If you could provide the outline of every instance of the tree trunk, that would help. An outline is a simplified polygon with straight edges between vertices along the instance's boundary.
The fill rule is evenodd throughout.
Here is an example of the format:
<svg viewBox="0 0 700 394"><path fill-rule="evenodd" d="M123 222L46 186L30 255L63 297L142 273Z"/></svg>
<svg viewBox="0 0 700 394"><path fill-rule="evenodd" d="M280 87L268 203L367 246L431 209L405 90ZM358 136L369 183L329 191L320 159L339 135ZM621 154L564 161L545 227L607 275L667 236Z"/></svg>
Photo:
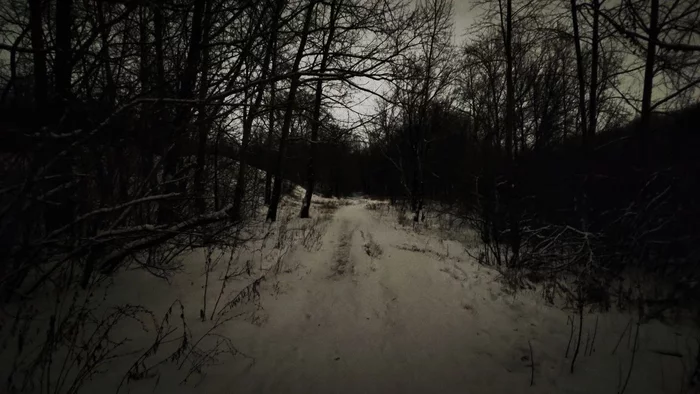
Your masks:
<svg viewBox="0 0 700 394"><path fill-rule="evenodd" d="M440 3L436 2L432 4L435 9L431 11L436 19L433 20L432 30L430 33L430 41L427 55L426 64L425 79L423 83L419 108L419 116L417 122L415 143L416 143L415 159L416 161L415 165L416 169L414 173L413 197L414 223L420 222L424 199L424 165L427 154L427 136L426 128L428 127L427 116L428 108L430 104L430 91L434 64L433 64L436 42L439 32L440 26L438 18L440 17L440 9L445 3Z"/></svg>
<svg viewBox="0 0 700 394"><path fill-rule="evenodd" d="M568 60L566 51L562 51L562 64L561 71L562 89L564 92L568 92L567 77L568 64L567 60ZM568 121L569 117L568 100L564 99L562 105L563 103L563 114L564 112L563 121L563 135L562 139L566 140L568 135L569 125Z"/></svg>
<svg viewBox="0 0 700 394"><path fill-rule="evenodd" d="M589 99L589 109L588 136L587 140L588 144L591 144L596 132L597 124L597 105L598 83L599 51L599 23L600 5L599 0L593 0L593 15L592 38L591 77Z"/></svg>
<svg viewBox="0 0 700 394"><path fill-rule="evenodd" d="M313 11L317 0L311 0L307 8L300 43L291 72L292 76L290 88L287 100L286 107L280 139L277 160L275 168L275 177L268 211L267 215L267 219L274 222L276 220L278 204L281 197L282 175L282 169L283 165L287 139L291 125L296 93L298 89L300 81L300 77L297 73L303 56L310 28Z"/></svg>
<svg viewBox="0 0 700 394"><path fill-rule="evenodd" d="M70 121L68 102L71 95L71 52L72 0L57 1L55 19L56 33L55 38L56 46L54 76L56 99L51 101L53 112L50 117L51 121L55 124L57 133L69 133ZM57 204L48 205L46 211L46 227L49 232L69 222L73 216L74 204L69 190L63 190L54 197ZM62 177L55 182L69 182L65 177L72 175L72 165L70 157L66 156L60 157L56 156L62 149L61 144L55 144L49 148L48 157L58 159L53 169L56 175ZM50 187L58 187L56 183L52 182Z"/></svg>
<svg viewBox="0 0 700 394"><path fill-rule="evenodd" d="M165 25L162 7L162 0L155 0L155 7L153 7L154 29L155 67L156 74L155 77L155 92L157 97L161 98L165 98L168 94L165 77L165 62L164 45ZM167 116L162 103L155 102L153 115L149 124L150 128L146 137L148 144L147 148L149 152L158 152L165 156L165 149L160 149L163 145L167 146L168 142L164 140L166 135L164 132L167 125L165 117ZM148 157L147 161L148 171L151 172L153 165L153 153L147 153ZM156 183L157 177L153 176L153 183Z"/></svg>
<svg viewBox="0 0 700 394"><path fill-rule="evenodd" d="M149 39L149 28L148 7L141 7L139 26L139 79L141 94L144 95L152 88L152 80L150 68ZM153 160L152 137L150 133L153 122L153 114L149 111L145 111L142 106L139 116L139 129L137 138L140 142L141 148L140 156L141 164L141 176L145 181L148 177L153 167Z"/></svg>
<svg viewBox="0 0 700 394"><path fill-rule="evenodd" d="M266 140L266 147L265 162L266 170L264 192L264 201L265 205L270 205L271 200L273 177L271 158L272 141L271 136L275 121L274 120L274 110L271 109L271 111L269 115L270 119L270 131Z"/></svg>
<svg viewBox="0 0 700 394"><path fill-rule="evenodd" d="M270 84L269 121L269 126L265 144L265 169L266 173L265 177L264 200L265 205L269 205L271 201L272 183L272 177L273 173L271 160L272 144L272 140L275 126L276 84L273 79ZM271 75L276 77L277 71L277 43L273 42L271 62Z"/></svg>
<svg viewBox="0 0 700 394"><path fill-rule="evenodd" d="M520 221L516 188L515 170L513 146L515 113L515 104L513 74L512 31L512 0L506 0L505 42L506 68L506 113L505 126L506 132L507 186L505 193L505 201L509 216L510 232L511 262L516 264L519 260L520 238Z"/></svg>
<svg viewBox="0 0 700 394"><path fill-rule="evenodd" d="M45 108L47 101L47 88L48 82L46 64L46 55L43 36L42 7L42 0L30 0L29 4L30 10L31 39L33 54L34 80L34 90L35 110L40 114ZM37 119L43 118L38 114Z"/></svg>
<svg viewBox="0 0 700 394"><path fill-rule="evenodd" d="M161 8L162 4L162 0L155 0L156 4L154 8L154 40L156 69L156 90L161 98L165 96L165 74L164 51L163 39L165 30L163 13Z"/></svg>
<svg viewBox="0 0 700 394"><path fill-rule="evenodd" d="M650 130L651 108L651 101L653 90L653 86L655 70L656 44L658 37L658 26L659 0L651 0L649 35L647 47L643 91L640 126L639 131L641 141L645 144Z"/></svg>
<svg viewBox="0 0 700 394"><path fill-rule="evenodd" d="M260 107L265 89L265 85L261 84L258 88L257 94L243 125L243 133L242 137L236 187L235 186L233 204L231 209L228 213L233 220L239 220L241 217L241 208L246 186L246 180L248 148L252 132L253 123L259 112ZM277 40L277 22L281 12L282 0L277 0L274 12L271 16L272 24L272 32L265 51L265 55L262 66L261 79L265 80L268 75L270 61L274 44Z"/></svg>
<svg viewBox="0 0 700 394"><path fill-rule="evenodd" d="M513 154L513 142L515 110L513 71L512 38L512 0L506 0L506 24L504 37L506 64L506 111L505 124L506 142L505 140L506 155L509 166L512 166Z"/></svg>
<svg viewBox="0 0 700 394"><path fill-rule="evenodd" d="M56 3L56 44L55 67L55 84L59 102L58 112L57 116L62 116L66 108L66 102L70 96L71 86L71 29L72 21L71 17L72 5L72 0L63 0Z"/></svg>
<svg viewBox="0 0 700 394"><path fill-rule="evenodd" d="M206 210L206 206L204 182L204 177L206 153L206 147L209 129L209 123L207 117L207 107L205 101L208 92L209 84L209 68L210 64L209 53L209 40L211 24L211 5L212 1L206 1L205 12L203 26L202 49L202 68L198 98L199 100L197 125L198 131L198 146L193 185L195 194L197 211L202 215Z"/></svg>
<svg viewBox="0 0 700 394"><path fill-rule="evenodd" d="M173 124L169 126L170 130L166 143L170 145L164 156L163 163L163 181L166 182L165 192L169 194L177 192L177 188L173 179L178 167L181 141L189 125L191 112L189 106L182 105L177 107L176 113ZM180 81L180 90L178 96L182 99L191 99L194 94L194 89L201 53L202 21L205 8L205 1L195 1L192 19L192 30L189 42L189 48L185 68ZM166 222L174 218L174 212L169 201L162 202L159 208L159 221Z"/></svg>
<svg viewBox="0 0 700 394"><path fill-rule="evenodd" d="M320 126L320 116L322 101L322 80L319 78L316 85L310 144L307 168L306 191L302 205L300 215L301 218L308 218L313 193L315 185L315 174L314 161L316 156L318 139L318 134ZM338 5L335 1L331 2L330 9L329 34L327 39L324 44L320 67L320 75L323 76L326 71L330 49L334 38L336 21L342 1Z"/></svg>
<svg viewBox="0 0 700 394"><path fill-rule="evenodd" d="M578 94L579 108L579 113L581 125L581 134L584 145L587 145L589 135L587 129L587 121L585 99L585 78L582 53L580 40L580 36L578 22L578 14L576 0L571 0L571 11L574 36L574 41L576 56L576 60L578 83L579 90Z"/></svg>
<svg viewBox="0 0 700 394"><path fill-rule="evenodd" d="M106 24L105 11L109 7L109 3L96 1L95 5L98 19L96 28L99 29L101 42L100 55L103 65L105 80L105 87L103 95L103 105L107 113L111 112L115 105L117 93L117 88L114 79L109 51L109 39L110 27ZM114 153L114 157L118 180L118 195L120 201L128 201L128 196L129 178L128 173L129 169L124 146L126 138L121 138L114 134L121 131L108 126L109 139L107 142L112 146ZM115 194L113 188L104 191L103 202L108 200L107 196ZM110 149L99 149L106 151Z"/></svg>
<svg viewBox="0 0 700 394"><path fill-rule="evenodd" d="M113 107L116 96L116 87L113 76L111 65L109 50L109 35L110 29L105 22L105 9L110 4L98 1L95 5L97 9L98 21L98 28L100 32L101 44L100 55L102 59L104 67L105 83L106 87L104 93L107 104L110 109Z"/></svg>

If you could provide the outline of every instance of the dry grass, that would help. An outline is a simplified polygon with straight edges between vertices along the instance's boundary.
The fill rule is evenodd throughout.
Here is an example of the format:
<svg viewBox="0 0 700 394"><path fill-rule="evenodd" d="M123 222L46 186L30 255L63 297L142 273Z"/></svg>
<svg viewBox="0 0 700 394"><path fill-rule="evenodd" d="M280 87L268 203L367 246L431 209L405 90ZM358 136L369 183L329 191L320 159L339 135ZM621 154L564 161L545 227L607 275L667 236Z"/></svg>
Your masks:
<svg viewBox="0 0 700 394"><path fill-rule="evenodd" d="M372 211L377 211L385 208L387 205L386 203L378 202L370 202L365 205L365 209Z"/></svg>

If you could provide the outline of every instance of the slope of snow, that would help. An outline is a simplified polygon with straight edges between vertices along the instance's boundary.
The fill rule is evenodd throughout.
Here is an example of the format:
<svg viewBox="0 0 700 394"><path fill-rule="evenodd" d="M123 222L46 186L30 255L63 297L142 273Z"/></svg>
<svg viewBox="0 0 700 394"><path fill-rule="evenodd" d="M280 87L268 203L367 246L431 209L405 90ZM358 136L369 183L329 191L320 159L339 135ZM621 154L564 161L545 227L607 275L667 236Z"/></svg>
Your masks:
<svg viewBox="0 0 700 394"><path fill-rule="evenodd" d="M282 261L279 275L269 275L262 285L260 305L237 308L238 317L217 328L217 333L227 336L245 357L220 357L218 365L209 366L183 384L183 373L166 362L153 377L133 382L123 390L136 392L190 393L502 393L589 393L618 392L626 380L633 352L633 317L618 313L588 314L585 319L580 352L573 375L569 371L574 344L565 358L571 328L568 313L548 305L535 293L504 294L495 272L478 265L469 256L463 243L443 239L429 233L418 234L397 224L394 216L367 209L368 200L314 199L316 206L333 203L340 206L331 219L314 222L317 241L309 247L291 246L284 253L267 244L238 258L269 266ZM626 393L679 393L695 364L697 330L652 323L643 324ZM133 296L135 302L151 303L162 312L176 296L187 305L187 321L193 331L204 331L208 324L199 322L197 312L202 302L202 250L184 257L185 274L171 284L130 272L115 285ZM86 392L116 385L130 364L122 361L94 381ZM302 226L304 221L290 219L285 226ZM215 294L210 294L209 306L215 302Z"/></svg>

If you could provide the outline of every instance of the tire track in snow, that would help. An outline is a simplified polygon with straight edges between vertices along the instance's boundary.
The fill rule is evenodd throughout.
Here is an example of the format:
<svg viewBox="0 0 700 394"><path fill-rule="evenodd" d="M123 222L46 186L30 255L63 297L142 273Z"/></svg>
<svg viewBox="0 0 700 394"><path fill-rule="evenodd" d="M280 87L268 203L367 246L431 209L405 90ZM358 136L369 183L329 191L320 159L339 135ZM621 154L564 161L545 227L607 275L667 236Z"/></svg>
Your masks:
<svg viewBox="0 0 700 394"><path fill-rule="evenodd" d="M349 273L353 273L354 269L350 255L350 250L352 243L352 239L353 231L349 229L349 224L348 220L342 220L340 227L340 234L338 240L338 244L333 255L332 277L339 278Z"/></svg>
<svg viewBox="0 0 700 394"><path fill-rule="evenodd" d="M373 259L381 257L383 250L379 244L375 242L371 232L367 232L366 237L364 231L360 231L361 235L364 242L363 247L366 254L373 260Z"/></svg>

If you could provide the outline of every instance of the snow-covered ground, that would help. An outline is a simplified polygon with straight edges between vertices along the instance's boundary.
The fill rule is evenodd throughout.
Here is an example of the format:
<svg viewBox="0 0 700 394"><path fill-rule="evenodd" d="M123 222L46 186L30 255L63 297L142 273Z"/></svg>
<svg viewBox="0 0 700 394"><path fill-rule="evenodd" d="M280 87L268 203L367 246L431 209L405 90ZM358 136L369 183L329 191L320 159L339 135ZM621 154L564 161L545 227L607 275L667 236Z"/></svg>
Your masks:
<svg viewBox="0 0 700 394"><path fill-rule="evenodd" d="M237 258L264 269L280 264L279 274L269 273L261 285L259 306L236 306L235 317L215 330L245 356L219 356L217 365L209 365L181 384L187 369L175 370L178 363L164 363L156 373L122 387L123 392L195 393L617 393L625 383L630 368L635 327L634 317L619 313L586 314L581 347L574 373L569 373L574 344L565 358L571 332L570 313L549 305L535 292L505 293L494 271L478 265L465 249L470 243L452 241L431 231L416 232L402 225L378 202L368 210L368 200L319 200L313 208L339 206L331 217L315 221L287 250L277 250L272 242ZM679 393L695 367L698 332L690 327L670 327L654 322L642 326L626 393ZM205 252L200 250L183 257L185 271L169 284L139 272L127 272L118 279L113 290L131 302L144 304L156 313L164 313L176 297L185 304L185 319L195 339L212 325L199 319L203 296ZM85 392L101 392L116 386L134 361L118 361L86 387ZM219 294L217 280L226 264L220 264L212 275L207 303L211 309ZM290 219L285 227L301 229L308 220Z"/></svg>

